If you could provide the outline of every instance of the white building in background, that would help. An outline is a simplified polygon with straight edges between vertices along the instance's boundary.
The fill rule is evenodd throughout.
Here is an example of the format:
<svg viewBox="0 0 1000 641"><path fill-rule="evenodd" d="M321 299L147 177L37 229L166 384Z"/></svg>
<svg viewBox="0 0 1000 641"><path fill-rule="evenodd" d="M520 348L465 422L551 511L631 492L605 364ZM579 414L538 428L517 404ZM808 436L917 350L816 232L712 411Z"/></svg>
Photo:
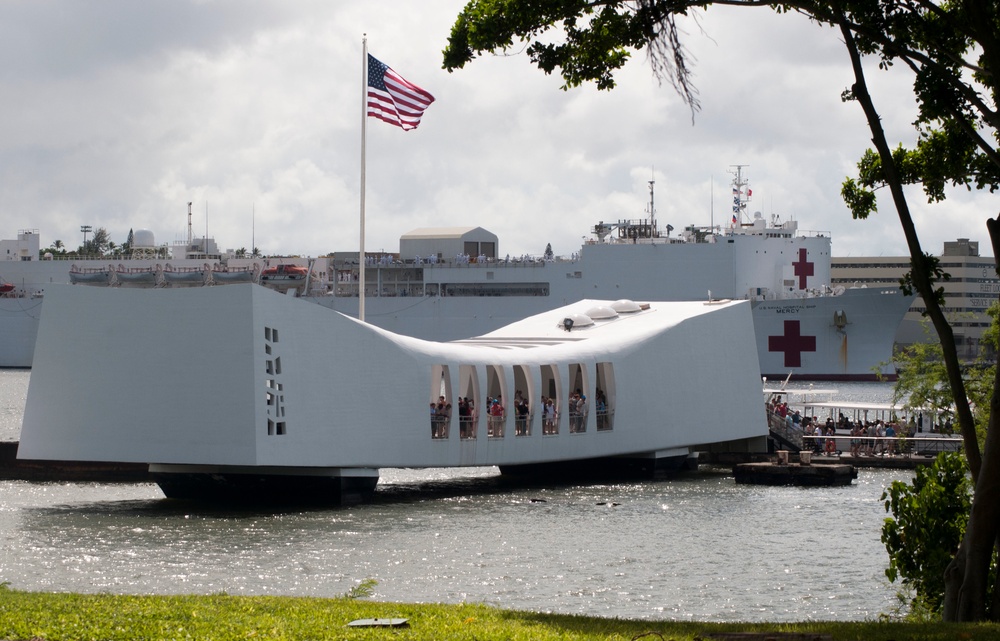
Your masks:
<svg viewBox="0 0 1000 641"><path fill-rule="evenodd" d="M480 227L447 227L445 228L419 228L406 233L400 237L399 250L399 258L405 261L421 259L451 260L460 255L469 256L472 261L482 257L490 260L498 258L498 236Z"/></svg>
<svg viewBox="0 0 1000 641"><path fill-rule="evenodd" d="M972 361L982 353L981 337L992 321L986 311L1000 296L1000 279L997 275L994 257L979 255L979 242L961 239L945 242L940 257L940 268L951 277L938 283L944 290L945 310L954 330L955 338L960 357ZM910 257L834 257L832 263L832 283L846 286L858 285L877 288L898 287L900 280L910 269ZM921 298L917 296L900 326L896 338L896 345L905 345L938 339L932 328L926 332L923 313L925 306Z"/></svg>

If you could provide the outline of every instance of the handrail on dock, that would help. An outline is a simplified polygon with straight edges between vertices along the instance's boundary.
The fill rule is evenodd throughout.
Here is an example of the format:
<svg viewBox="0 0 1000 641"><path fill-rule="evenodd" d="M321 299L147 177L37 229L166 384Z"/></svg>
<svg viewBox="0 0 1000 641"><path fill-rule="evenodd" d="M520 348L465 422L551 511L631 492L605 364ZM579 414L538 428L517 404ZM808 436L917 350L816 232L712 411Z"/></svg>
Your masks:
<svg viewBox="0 0 1000 641"><path fill-rule="evenodd" d="M914 455L934 456L942 452L954 452L961 451L963 447L963 439L959 437L923 437L917 436L913 437L903 436L878 437L843 435L802 435L803 442L811 446L814 451L824 451L827 440L833 440L835 444L833 449L839 452L851 451L852 440L857 440L863 448L872 447L873 455L896 454L904 456Z"/></svg>

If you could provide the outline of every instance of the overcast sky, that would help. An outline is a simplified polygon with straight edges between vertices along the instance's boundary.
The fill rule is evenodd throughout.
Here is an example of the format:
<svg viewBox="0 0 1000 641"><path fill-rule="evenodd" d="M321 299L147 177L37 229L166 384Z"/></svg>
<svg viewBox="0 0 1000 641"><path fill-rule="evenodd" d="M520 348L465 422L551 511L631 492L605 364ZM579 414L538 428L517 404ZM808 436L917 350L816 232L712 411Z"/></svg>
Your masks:
<svg viewBox="0 0 1000 641"><path fill-rule="evenodd" d="M150 229L160 244L187 237L187 202L193 202L195 236L212 235L222 248L258 247L266 254L316 255L357 249L359 241L362 35L368 33L369 52L436 97L417 130L407 132L370 118L367 137L367 250L397 251L399 235L418 227L481 226L499 235L501 255L541 254L548 242L558 255L574 252L596 222L643 217L653 178L658 222L676 228L722 222L730 216L730 167L741 163L754 191L750 210L797 219L801 229L833 232L834 256L903 255L907 251L892 204L882 197L878 216L854 222L840 199L840 185L871 141L859 105L840 101L840 94L853 80L845 50L836 33L795 15L776 16L769 9L712 9L685 23L702 110L694 116L671 87L655 80L644 52L636 54L608 93L591 85L563 92L560 79L537 70L523 53L479 59L453 74L443 70L441 51L464 0L305 1L9 0L0 4L0 185L3 239L22 229L38 229L43 247L58 239L74 249L83 241L80 226L106 227L115 243L125 242L129 229ZM995 203L963 190L931 208L918 190L911 199L925 251L940 253L944 241L964 237L979 241L982 254L991 254L984 225ZM891 143L912 144L914 111L909 77L873 71L869 79Z"/></svg>

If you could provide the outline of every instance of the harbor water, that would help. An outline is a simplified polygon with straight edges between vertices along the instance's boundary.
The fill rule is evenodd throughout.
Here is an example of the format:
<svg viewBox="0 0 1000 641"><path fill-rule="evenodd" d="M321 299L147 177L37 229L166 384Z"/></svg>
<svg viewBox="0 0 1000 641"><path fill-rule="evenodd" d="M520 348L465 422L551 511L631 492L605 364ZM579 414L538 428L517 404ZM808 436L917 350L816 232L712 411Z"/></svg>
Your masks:
<svg viewBox="0 0 1000 641"><path fill-rule="evenodd" d="M109 485L0 481L0 580L16 589L147 594L209 593L338 596L367 578L377 581L372 600L386 603L384 616L393 615L392 602L479 602L512 609L646 619L729 621L865 620L894 609L898 587L883 576L888 557L878 537L885 512L880 495L891 481L910 478L910 471L862 470L852 486L835 488L737 486L729 469L706 469L671 481L551 487L506 485L493 467L458 470L384 470L374 503L335 509L236 511L166 500L155 485ZM29 372L0 370L0 440L17 440ZM837 384L841 397L853 400L886 400L890 389L886 384Z"/></svg>

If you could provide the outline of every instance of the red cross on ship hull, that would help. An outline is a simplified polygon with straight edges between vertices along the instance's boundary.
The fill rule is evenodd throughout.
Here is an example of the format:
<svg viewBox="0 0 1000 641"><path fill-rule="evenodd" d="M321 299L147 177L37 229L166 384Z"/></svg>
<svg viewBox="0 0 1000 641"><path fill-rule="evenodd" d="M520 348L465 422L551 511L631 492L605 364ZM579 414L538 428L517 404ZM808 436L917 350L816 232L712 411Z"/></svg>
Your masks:
<svg viewBox="0 0 1000 641"><path fill-rule="evenodd" d="M801 360L802 352L816 352L816 336L801 336L800 320L785 320L783 326L783 336L768 336L768 352L784 352L784 368L801 367Z"/></svg>

